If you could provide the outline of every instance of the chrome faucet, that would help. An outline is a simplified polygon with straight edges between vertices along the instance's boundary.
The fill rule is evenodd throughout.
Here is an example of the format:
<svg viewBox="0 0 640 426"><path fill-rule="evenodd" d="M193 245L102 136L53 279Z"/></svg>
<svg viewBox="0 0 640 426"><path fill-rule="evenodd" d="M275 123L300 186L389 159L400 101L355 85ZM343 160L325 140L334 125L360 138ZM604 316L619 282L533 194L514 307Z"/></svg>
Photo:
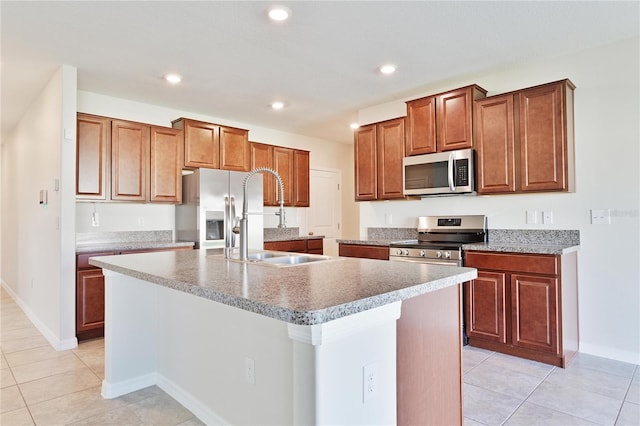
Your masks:
<svg viewBox="0 0 640 426"><path fill-rule="evenodd" d="M240 235L240 260L247 260L248 256L248 206L247 183L250 177L256 174L265 172L273 175L278 183L280 191L280 204L279 211L275 214L279 216L279 221L278 228L285 228L286 224L284 206L284 186L281 178L277 172L269 168L260 167L250 171L245 178L243 184L243 206L242 217L240 221L240 227L239 231Z"/></svg>

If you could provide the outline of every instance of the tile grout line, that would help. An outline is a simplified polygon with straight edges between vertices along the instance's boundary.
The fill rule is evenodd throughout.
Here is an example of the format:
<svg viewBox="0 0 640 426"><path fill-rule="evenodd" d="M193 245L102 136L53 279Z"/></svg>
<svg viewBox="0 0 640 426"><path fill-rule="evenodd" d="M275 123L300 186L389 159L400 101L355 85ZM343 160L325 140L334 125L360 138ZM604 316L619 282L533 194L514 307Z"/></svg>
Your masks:
<svg viewBox="0 0 640 426"><path fill-rule="evenodd" d="M636 365L633 373L631 376L630 381L624 396L623 397L622 401L614 422L614 426L618 421L622 412L622 409L627 399L626 399L630 391L634 381L635 376L639 371L640 366Z"/></svg>
<svg viewBox="0 0 640 426"><path fill-rule="evenodd" d="M540 381L527 395L521 402L507 417L501 424L502 425L506 424L513 415L523 406L525 402L527 402L529 398L551 374L557 367L554 366Z"/></svg>

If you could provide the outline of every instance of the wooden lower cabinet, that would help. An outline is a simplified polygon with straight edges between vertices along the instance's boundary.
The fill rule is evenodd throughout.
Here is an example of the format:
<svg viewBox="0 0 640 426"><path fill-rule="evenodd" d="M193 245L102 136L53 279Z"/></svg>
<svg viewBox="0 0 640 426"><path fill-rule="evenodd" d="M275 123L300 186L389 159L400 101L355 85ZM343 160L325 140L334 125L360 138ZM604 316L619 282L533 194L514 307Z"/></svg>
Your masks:
<svg viewBox="0 0 640 426"><path fill-rule="evenodd" d="M312 239L302 239L264 242L264 249L267 250L302 253L317 254L323 255L323 239L319 238Z"/></svg>
<svg viewBox="0 0 640 426"><path fill-rule="evenodd" d="M122 254L143 253L147 252L192 249L191 247L177 247L173 248L162 248L119 251L85 253L76 255L76 337L80 341L104 336L104 304L105 282L102 270L88 263L90 257L115 255Z"/></svg>
<svg viewBox="0 0 640 426"><path fill-rule="evenodd" d="M482 252L467 252L465 256L465 266L478 268L478 279L465 283L465 323L470 345L526 358L558 366L565 367L578 350L577 281L577 254L550 255L513 254Z"/></svg>
<svg viewBox="0 0 640 426"><path fill-rule="evenodd" d="M347 257L364 258L384 260L389 260L389 246L380 246L357 244L340 244L339 246L339 256Z"/></svg>

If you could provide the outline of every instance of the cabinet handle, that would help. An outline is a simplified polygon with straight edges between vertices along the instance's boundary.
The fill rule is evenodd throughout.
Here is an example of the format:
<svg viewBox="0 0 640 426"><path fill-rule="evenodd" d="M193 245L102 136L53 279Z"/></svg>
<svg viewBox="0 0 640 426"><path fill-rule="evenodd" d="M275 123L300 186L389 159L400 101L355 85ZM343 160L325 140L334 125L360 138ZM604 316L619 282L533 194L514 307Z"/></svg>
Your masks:
<svg viewBox="0 0 640 426"><path fill-rule="evenodd" d="M448 166L448 180L449 188L452 192L456 189L454 177L454 157L453 153L449 153Z"/></svg>

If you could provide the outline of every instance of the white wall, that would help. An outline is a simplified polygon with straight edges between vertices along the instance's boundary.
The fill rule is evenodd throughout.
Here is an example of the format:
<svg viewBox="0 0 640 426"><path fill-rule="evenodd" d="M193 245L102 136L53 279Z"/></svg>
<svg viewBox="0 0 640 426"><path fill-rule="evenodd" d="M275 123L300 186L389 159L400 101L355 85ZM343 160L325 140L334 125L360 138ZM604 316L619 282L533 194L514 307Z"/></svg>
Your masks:
<svg viewBox="0 0 640 426"><path fill-rule="evenodd" d="M250 141L282 146L310 151L310 168L343 170L350 167L352 172L342 176L347 185L352 185L353 156L352 147L348 145L284 132L220 118L117 98L89 92L78 91L78 111L93 114L170 127L173 120L184 117L236 127L250 130L249 135ZM96 232L126 230L153 230L174 229L173 206L159 206L128 204L78 203L77 227L79 232ZM300 232L305 234L307 229L307 208L287 208L287 227L300 227ZM100 214L100 228L91 227L90 216L95 205ZM276 227L279 219L274 215L265 217L265 227ZM353 218L353 191L349 191L350 196L346 202L346 210ZM138 226L137 217L144 217L145 227ZM265 208L266 212L276 212L276 208Z"/></svg>
<svg viewBox="0 0 640 426"><path fill-rule="evenodd" d="M486 88L491 95L567 78L575 83L576 192L569 194L551 194L441 197L414 201L368 202L360 203L360 235L366 237L366 227L375 226L414 227L417 215L487 214L489 228L516 229L579 229L581 237L581 249L579 253L579 290L580 346L582 352L640 364L640 269L639 185L640 135L639 129L640 105L639 39L637 38L565 56L535 61L528 64L456 81L450 81L408 98L360 111L359 117L362 124L396 117L406 100L474 83ZM540 224L542 211L553 211L553 225L529 225L525 224L526 210L537 210ZM590 225L590 209L611 209L611 225ZM385 225L385 215L391 215L392 224Z"/></svg>
<svg viewBox="0 0 640 426"><path fill-rule="evenodd" d="M76 346L75 331L75 163L75 118L76 68L63 65L53 76L29 108L12 134L2 145L2 254L2 285L10 292L40 330L56 349L64 349ZM39 190L48 190L48 205L39 205ZM59 183L59 190L55 190L56 179Z"/></svg>

